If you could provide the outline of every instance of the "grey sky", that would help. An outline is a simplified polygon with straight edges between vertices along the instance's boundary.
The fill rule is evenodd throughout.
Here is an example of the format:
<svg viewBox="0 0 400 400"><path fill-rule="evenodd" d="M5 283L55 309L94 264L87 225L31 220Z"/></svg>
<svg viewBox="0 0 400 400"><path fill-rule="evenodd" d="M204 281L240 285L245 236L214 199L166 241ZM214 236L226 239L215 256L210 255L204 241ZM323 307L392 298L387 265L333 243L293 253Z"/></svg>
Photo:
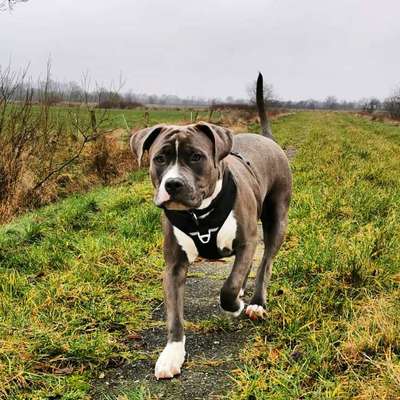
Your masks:
<svg viewBox="0 0 400 400"><path fill-rule="evenodd" d="M265 80L273 84L276 93L283 99L324 98L328 95L334 95L341 99L354 99L370 96L386 97L395 85L400 84L400 0L337 0L333 1L311 0L113 0L68 1L64 0L31 0L17 6L12 13L4 12L0 14L0 65L8 64L10 58L14 67L20 67L31 61L31 75L43 74L47 58L51 55L54 75L59 80L80 80L82 72L88 71L94 80L107 84L122 73L126 81L124 90L131 89L135 92L175 94L181 96L224 97L229 96L246 97L246 86L255 79L258 70L263 72Z"/></svg>

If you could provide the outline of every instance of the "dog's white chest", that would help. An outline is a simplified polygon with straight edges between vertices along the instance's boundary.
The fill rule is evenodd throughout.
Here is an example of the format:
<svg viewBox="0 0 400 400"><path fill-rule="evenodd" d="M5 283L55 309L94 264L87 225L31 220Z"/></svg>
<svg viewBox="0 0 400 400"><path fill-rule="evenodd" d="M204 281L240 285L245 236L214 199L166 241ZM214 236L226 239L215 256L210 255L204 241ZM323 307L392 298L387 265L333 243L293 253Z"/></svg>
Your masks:
<svg viewBox="0 0 400 400"><path fill-rule="evenodd" d="M236 219L234 215L234 211L232 210L219 231L217 235L217 246L220 250L227 249L232 250L233 246L233 241L236 237L237 227L237 223Z"/></svg>
<svg viewBox="0 0 400 400"><path fill-rule="evenodd" d="M178 243L186 254L188 261L191 263L196 259L198 255L198 251L194 242L192 238L188 235L179 229L177 227L173 226L173 231Z"/></svg>

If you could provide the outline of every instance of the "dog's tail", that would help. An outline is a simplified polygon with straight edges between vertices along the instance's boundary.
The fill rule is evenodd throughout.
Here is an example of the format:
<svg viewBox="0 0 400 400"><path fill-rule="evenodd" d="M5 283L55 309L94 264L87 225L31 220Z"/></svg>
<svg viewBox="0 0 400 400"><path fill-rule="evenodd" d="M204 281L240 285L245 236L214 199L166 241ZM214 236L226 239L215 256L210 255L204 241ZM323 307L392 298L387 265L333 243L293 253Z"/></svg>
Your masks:
<svg viewBox="0 0 400 400"><path fill-rule="evenodd" d="M263 77L260 72L257 79L256 90L256 103L260 121L261 131L262 135L266 137L270 138L274 140L272 133L272 131L265 107L264 98Z"/></svg>

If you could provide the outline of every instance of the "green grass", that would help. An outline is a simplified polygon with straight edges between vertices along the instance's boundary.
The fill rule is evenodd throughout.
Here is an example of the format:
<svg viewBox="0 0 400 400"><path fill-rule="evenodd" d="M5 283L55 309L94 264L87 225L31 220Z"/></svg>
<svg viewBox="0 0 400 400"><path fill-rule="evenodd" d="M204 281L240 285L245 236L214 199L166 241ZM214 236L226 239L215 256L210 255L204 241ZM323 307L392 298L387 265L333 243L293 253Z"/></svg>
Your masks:
<svg viewBox="0 0 400 400"><path fill-rule="evenodd" d="M150 126L161 123L170 124L181 122L191 123L192 110L194 116L197 112L197 120L208 120L209 116L209 111L208 109L174 108L160 108L146 109L142 108L121 110L122 109L110 109L105 111L100 109L96 109L97 118L99 123L104 113L106 117L101 125L102 129L122 129L141 128L147 123ZM53 123L58 120L63 127L64 131L75 131L71 123L75 120L75 116L77 109L73 107L57 106L50 107L50 116ZM81 108L78 115L82 122L81 123L82 126L90 126L89 115L85 108ZM212 117L213 121L218 121L223 113L219 111L213 113ZM38 113L40 109L37 105L33 107L34 115ZM146 112L149 117L144 117Z"/></svg>
<svg viewBox="0 0 400 400"><path fill-rule="evenodd" d="M40 399L50 397L68 399L84 399L89 389L89 382L96 368L102 368L138 358L140 354L130 350L128 336L146 326L150 310L158 305L161 299L160 275L162 268L162 258L160 254L161 239L158 210L151 204L152 192L140 171L127 183L119 187L98 189L84 196L76 196L19 219L0 229L0 392L9 399Z"/></svg>
<svg viewBox="0 0 400 400"><path fill-rule="evenodd" d="M294 189L288 236L276 260L269 295L268 319L258 324L255 335L240 355L244 366L232 374L236 384L229 398L252 399L397 399L400 392L400 287L400 150L400 128L347 114L335 113L304 112L279 118L272 124L279 143L298 149L293 163ZM129 335L149 326L149 315L162 299L160 277L163 268L159 212L151 203L152 190L144 172L137 172L125 184L115 187L97 189L85 195L76 196L22 217L0 229L0 393L9 399L90 399L91 382L103 369L140 358L141 354L129 345ZM121 399L139 399L148 396L141 388L120 394ZM175 122L160 114L158 122Z"/></svg>
<svg viewBox="0 0 400 400"><path fill-rule="evenodd" d="M397 399L400 395L400 285L400 166L399 129L382 123L373 123L352 115L329 113L301 113L278 121L274 126L279 143L289 144L297 148L297 155L292 165L294 177L294 193L287 239L275 262L272 283L269 290L269 312L267 320L259 325L254 339L241 354L246 366L236 373L237 386L233 398L280 399L345 399L349 398L370 399Z"/></svg>
<svg viewBox="0 0 400 400"><path fill-rule="evenodd" d="M109 118L105 125L106 128L126 128L125 119L129 127L144 127L145 118L144 113L147 111L149 115L148 125L150 126L162 123L171 124L184 122L189 123L191 122L191 109L169 108L171 109L155 109L147 110L142 109L126 110L119 110L115 109L109 110ZM209 116L209 111L207 110L197 110L192 113L198 112L197 120L208 120ZM213 120L217 120L221 117L221 112L217 112L213 114Z"/></svg>

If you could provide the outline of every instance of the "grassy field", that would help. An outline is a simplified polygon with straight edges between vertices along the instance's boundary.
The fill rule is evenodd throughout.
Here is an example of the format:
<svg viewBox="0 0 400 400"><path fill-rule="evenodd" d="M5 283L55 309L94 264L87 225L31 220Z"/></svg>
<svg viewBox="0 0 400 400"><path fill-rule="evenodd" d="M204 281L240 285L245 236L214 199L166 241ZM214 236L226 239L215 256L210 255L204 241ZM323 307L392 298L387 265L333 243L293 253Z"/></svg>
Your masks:
<svg viewBox="0 0 400 400"><path fill-rule="evenodd" d="M247 366L236 373L237 390L233 398L304 399L338 398L379 399L400 399L400 286L400 132L398 128L375 123L346 114L296 114L277 124L278 140L299 149L293 164L294 182L294 193L288 237L274 265L274 275L270 289L268 320L260 326L251 346L243 351L242 357Z"/></svg>
<svg viewBox="0 0 400 400"><path fill-rule="evenodd" d="M142 109L122 110L113 109L108 112L110 117L106 124L106 127L113 128L119 127L123 128L126 127L125 121L126 119L128 127L142 127L146 121L145 112L148 112L148 124L149 126L161 123L172 124L181 121L185 121L190 123L192 117L197 116L197 120L208 120L210 115L208 110L197 110L193 111L188 108L172 108L168 109L156 109L146 110ZM213 121L218 120L221 116L221 112L218 111L212 114Z"/></svg>
<svg viewBox="0 0 400 400"><path fill-rule="evenodd" d="M0 215L0 224L8 222L17 215L64 198L72 194L83 193L101 185L120 183L124 181L128 172L137 168L127 143L132 129L136 130L159 123L189 123L193 120L203 119L221 122L222 112L171 108L160 109L156 108L148 109L141 108L129 110L109 110L95 109L96 118L92 122L91 114L86 107L77 105L73 107L36 105L23 107L18 103L11 103L5 108L4 121L0 129ZM232 113L224 111L224 115L232 117Z"/></svg>
<svg viewBox="0 0 400 400"><path fill-rule="evenodd" d="M400 395L400 131L398 127L343 113L304 112L282 117L274 122L273 128L279 143L297 149L292 165L294 176L294 193L287 239L276 260L270 289L268 318L257 326L254 337L240 355L242 366L231 373L235 383L233 391L228 397L238 399L398 399ZM145 171L138 171L122 185L97 189L87 194L73 197L17 219L0 229L0 396L9 399L90 399L92 379L106 369L141 358L140 350L133 345L139 332L150 325L149 313L161 302L161 272L163 268L159 213L151 203L152 191ZM121 395L120 399L140 399L148 396L139 388Z"/></svg>
<svg viewBox="0 0 400 400"><path fill-rule="evenodd" d="M121 109L111 109L107 110L99 109L95 109L98 120L102 120L104 115L107 117L101 125L102 129L125 129L134 127L139 128L149 125L149 126L161 123L171 124L181 121L190 122L192 117L196 116L198 120L208 120L210 115L209 109L172 108L149 108ZM65 125L64 129L74 130L71 123L75 118L78 109L74 107L56 106L51 107L51 117L60 119ZM90 116L83 107L77 115L84 121L89 121ZM212 114L213 121L221 119L222 112L218 111ZM40 110L39 106L34 106L34 113L38 113Z"/></svg>

